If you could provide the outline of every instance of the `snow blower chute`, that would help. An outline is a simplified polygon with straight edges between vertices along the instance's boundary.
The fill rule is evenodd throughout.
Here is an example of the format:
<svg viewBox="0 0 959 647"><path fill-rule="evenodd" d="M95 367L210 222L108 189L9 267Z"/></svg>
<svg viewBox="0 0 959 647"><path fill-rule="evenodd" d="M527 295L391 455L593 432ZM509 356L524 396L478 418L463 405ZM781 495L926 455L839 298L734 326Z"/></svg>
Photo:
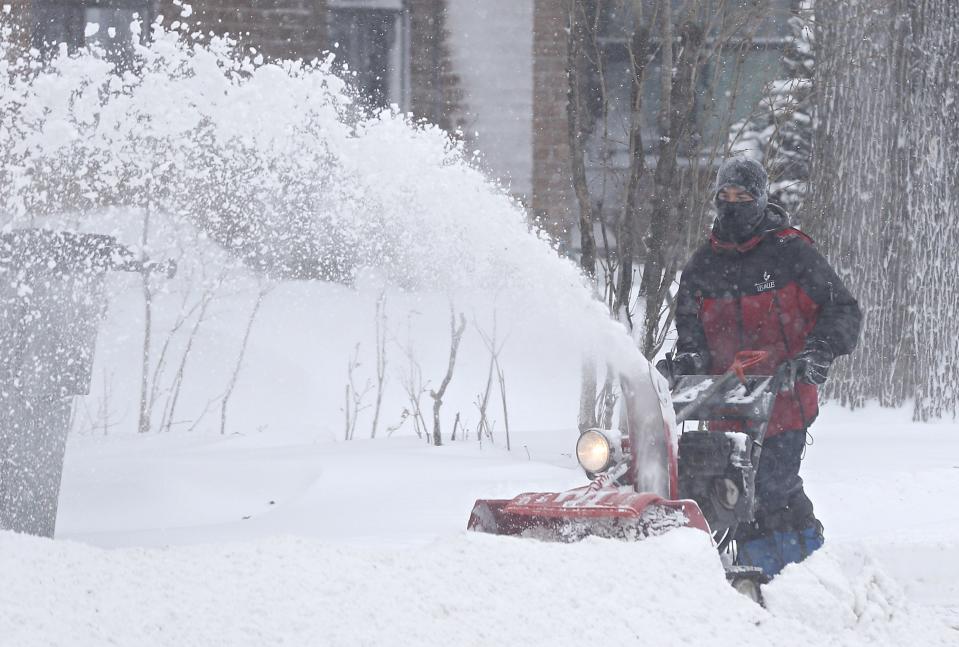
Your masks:
<svg viewBox="0 0 959 647"><path fill-rule="evenodd" d="M495 534L524 536L554 541L575 541L590 535L632 540L660 534L677 527L693 527L712 534L721 549L733 538L737 524L753 521L755 472L770 414L786 373L784 366L773 376L747 375L747 370L766 361L767 353L760 351L739 352L730 370L722 375L675 376L669 386L652 366L645 373L620 377L619 429L590 429L581 434L576 444L576 456L592 483L562 493L526 493L509 500L477 500L467 525L471 530ZM679 433L678 426L689 420L732 420L740 422L741 432L710 432L701 429Z"/></svg>

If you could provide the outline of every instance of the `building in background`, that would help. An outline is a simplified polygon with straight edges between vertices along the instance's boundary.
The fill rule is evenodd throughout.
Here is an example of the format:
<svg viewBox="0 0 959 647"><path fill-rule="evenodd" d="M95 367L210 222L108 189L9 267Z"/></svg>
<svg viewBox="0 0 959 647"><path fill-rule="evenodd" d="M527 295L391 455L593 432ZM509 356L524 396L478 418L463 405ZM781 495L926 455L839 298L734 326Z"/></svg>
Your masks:
<svg viewBox="0 0 959 647"><path fill-rule="evenodd" d="M44 52L63 43L71 50L90 44L96 43L109 50L116 49L122 50L134 39L131 26L136 20L148 24L156 15L156 6L153 0L53 0L21 0L21 6L28 8L30 16L26 22L29 26L29 40L32 47Z"/></svg>
<svg viewBox="0 0 959 647"><path fill-rule="evenodd" d="M566 62L567 58L566 3L559 0L203 0L6 0L26 27L26 38L36 49L49 51L53 44L64 43L72 50L95 41L122 62L126 44L137 37L130 23L188 22L191 32L230 34L269 58L317 58L334 51L338 69L350 79L367 110L393 106L448 129L460 129L470 149L478 151L483 166L528 208L535 221L561 242L567 241L576 221L569 163ZM746 74L727 82L739 84L739 112L750 110L765 84L779 75L779 47L788 30L786 20L793 0L766 0L773 7L767 27L750 47ZM610 99L628 107L625 36L614 28L603 36L603 52L610 74ZM704 108L702 129L705 137L723 137ZM604 163L624 164L627 150L623 145ZM606 200L621 200L614 187ZM656 96L646 102L650 111L655 110ZM656 141L652 127L645 141Z"/></svg>

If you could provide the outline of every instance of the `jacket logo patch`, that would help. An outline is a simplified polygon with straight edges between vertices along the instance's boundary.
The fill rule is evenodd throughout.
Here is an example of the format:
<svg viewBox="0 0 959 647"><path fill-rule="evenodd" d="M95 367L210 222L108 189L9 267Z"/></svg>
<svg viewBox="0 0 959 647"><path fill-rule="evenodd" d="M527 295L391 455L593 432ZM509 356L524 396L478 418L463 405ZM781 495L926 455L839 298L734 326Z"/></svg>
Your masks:
<svg viewBox="0 0 959 647"><path fill-rule="evenodd" d="M770 274L768 272L764 272L763 278L762 282L756 283L754 284L756 288L757 292L762 292L770 290L775 289L776 285Z"/></svg>

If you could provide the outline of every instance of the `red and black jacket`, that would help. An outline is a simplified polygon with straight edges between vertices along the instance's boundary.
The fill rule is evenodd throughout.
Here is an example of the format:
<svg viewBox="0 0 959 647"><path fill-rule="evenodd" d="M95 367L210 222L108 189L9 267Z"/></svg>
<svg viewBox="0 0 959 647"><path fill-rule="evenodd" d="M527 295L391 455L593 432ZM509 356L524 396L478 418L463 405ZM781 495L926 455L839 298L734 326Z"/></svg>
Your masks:
<svg viewBox="0 0 959 647"><path fill-rule="evenodd" d="M715 237L696 251L683 270L677 300L678 351L700 353L707 361L707 373L718 374L726 371L739 350L766 350L769 358L749 371L754 374L771 374L781 363L802 351L808 339L826 342L836 356L850 353L857 344L861 322L861 312L856 301L807 235L789 226L786 215L771 204L765 223L765 232L739 245L722 242ZM766 436L808 427L818 415L818 394L816 386L798 382L794 389L778 395Z"/></svg>

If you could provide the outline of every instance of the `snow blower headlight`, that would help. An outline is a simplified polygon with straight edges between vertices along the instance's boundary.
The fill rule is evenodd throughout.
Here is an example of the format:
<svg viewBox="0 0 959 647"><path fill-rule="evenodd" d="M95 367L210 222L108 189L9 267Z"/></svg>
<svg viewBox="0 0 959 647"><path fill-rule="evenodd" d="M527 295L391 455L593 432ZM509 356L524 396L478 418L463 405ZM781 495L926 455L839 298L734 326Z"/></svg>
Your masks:
<svg viewBox="0 0 959 647"><path fill-rule="evenodd" d="M615 436L615 432L597 429L590 429L581 434L577 442L576 449L577 459L585 471L595 474L603 472L613 465L620 453L620 447L619 438Z"/></svg>

